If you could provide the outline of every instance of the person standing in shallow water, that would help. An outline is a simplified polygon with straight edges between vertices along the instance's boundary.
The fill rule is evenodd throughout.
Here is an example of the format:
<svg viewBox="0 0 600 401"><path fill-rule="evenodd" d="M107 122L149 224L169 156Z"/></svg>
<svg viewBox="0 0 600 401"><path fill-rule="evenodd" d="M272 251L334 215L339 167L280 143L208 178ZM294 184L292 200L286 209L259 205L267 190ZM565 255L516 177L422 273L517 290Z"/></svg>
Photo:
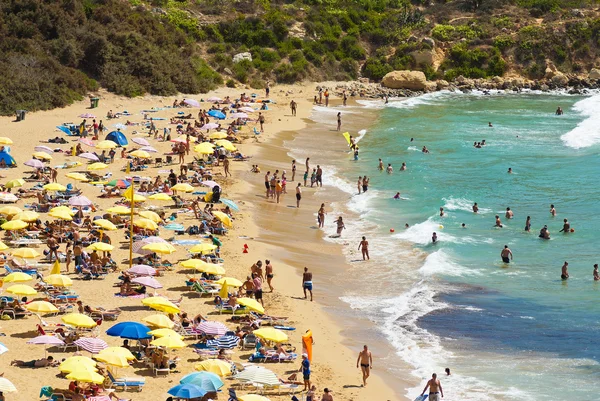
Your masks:
<svg viewBox="0 0 600 401"><path fill-rule="evenodd" d="M341 127L341 112L338 112L337 117L337 131L340 131Z"/></svg>
<svg viewBox="0 0 600 401"><path fill-rule="evenodd" d="M565 261L561 269L561 278L562 280L566 280L569 278L568 267L568 263L569 262Z"/></svg>
<svg viewBox="0 0 600 401"><path fill-rule="evenodd" d="M501 257L503 262L506 263L510 263L510 262L513 258L513 254L511 250L509 249L508 245L505 245L503 250L501 252Z"/></svg>
<svg viewBox="0 0 600 401"><path fill-rule="evenodd" d="M366 259L370 260L368 249L368 244L369 246L368 240L367 242L365 235L364 237L363 235L362 240L359 244L358 249L362 251L362 254L363 260L367 260Z"/></svg>

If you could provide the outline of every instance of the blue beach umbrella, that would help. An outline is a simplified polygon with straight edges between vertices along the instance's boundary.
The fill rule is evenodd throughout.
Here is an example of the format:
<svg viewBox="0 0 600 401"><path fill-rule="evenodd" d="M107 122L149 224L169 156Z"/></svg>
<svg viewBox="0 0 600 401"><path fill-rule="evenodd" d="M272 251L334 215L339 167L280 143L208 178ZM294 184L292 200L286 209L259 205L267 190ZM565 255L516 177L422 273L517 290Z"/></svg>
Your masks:
<svg viewBox="0 0 600 401"><path fill-rule="evenodd" d="M215 340L208 340L207 342L207 346L215 348L224 349L230 349L234 348L238 345L239 339L239 337L235 336L222 336Z"/></svg>
<svg viewBox="0 0 600 401"><path fill-rule="evenodd" d="M69 129L68 127L64 126L57 126L56 128L63 132L64 133L68 135L72 135L72 133Z"/></svg>
<svg viewBox="0 0 600 401"><path fill-rule="evenodd" d="M152 330L149 327L137 322L122 322L113 326L108 330L106 331L107 335L129 339L139 340L140 339L148 339L152 337L147 333Z"/></svg>
<svg viewBox="0 0 600 401"><path fill-rule="evenodd" d="M207 114L215 118L220 119L224 119L226 118L225 114L218 110L210 110Z"/></svg>
<svg viewBox="0 0 600 401"><path fill-rule="evenodd" d="M219 376L213 373L209 372L202 371L200 372L194 372L187 375L183 377L180 381L181 384L193 384L200 387L208 392L215 392L224 386L224 383Z"/></svg>
<svg viewBox="0 0 600 401"><path fill-rule="evenodd" d="M239 208L237 204L231 200L225 198L221 198L220 201L227 206L229 206L233 211L238 212L239 210Z"/></svg>
<svg viewBox="0 0 600 401"><path fill-rule="evenodd" d="M207 391L200 387L196 385L192 384L180 384L168 390L168 394L172 395L172 396L184 399L188 399L199 398L203 397L207 392Z"/></svg>
<svg viewBox="0 0 600 401"><path fill-rule="evenodd" d="M128 141L124 134L122 132L118 131L112 131L107 135L105 139L108 140L115 142L116 144L120 146L124 146L128 145Z"/></svg>

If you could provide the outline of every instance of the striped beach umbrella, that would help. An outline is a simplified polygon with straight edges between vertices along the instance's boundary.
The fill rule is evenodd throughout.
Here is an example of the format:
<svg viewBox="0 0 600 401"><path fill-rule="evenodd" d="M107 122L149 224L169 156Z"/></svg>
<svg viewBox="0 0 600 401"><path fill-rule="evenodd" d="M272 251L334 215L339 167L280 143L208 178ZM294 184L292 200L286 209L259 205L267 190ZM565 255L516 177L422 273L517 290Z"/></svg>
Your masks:
<svg viewBox="0 0 600 401"><path fill-rule="evenodd" d="M262 367L255 367L257 368L246 369L235 376L234 378L238 380L248 382L266 385L277 385L280 383L277 375L270 370Z"/></svg>
<svg viewBox="0 0 600 401"><path fill-rule="evenodd" d="M0 391L4 393L5 391L6 393L13 392L17 392L17 390L13 383L11 382L7 379L3 377L0 377Z"/></svg>
<svg viewBox="0 0 600 401"><path fill-rule="evenodd" d="M93 354L96 354L108 347L108 344L103 340L99 338L91 338L88 337L84 338L80 338L73 343L80 348Z"/></svg>
<svg viewBox="0 0 600 401"><path fill-rule="evenodd" d="M209 335L221 336L225 334L229 329L223 323L214 321L204 321L198 325L197 330Z"/></svg>
<svg viewBox="0 0 600 401"><path fill-rule="evenodd" d="M236 336L222 336L215 340L208 340L206 345L213 348L226 349L232 349L237 346L239 342L239 338Z"/></svg>
<svg viewBox="0 0 600 401"><path fill-rule="evenodd" d="M127 270L128 273L133 274L140 276L152 276L156 275L157 270L150 266L141 264L139 265L135 265L131 268Z"/></svg>

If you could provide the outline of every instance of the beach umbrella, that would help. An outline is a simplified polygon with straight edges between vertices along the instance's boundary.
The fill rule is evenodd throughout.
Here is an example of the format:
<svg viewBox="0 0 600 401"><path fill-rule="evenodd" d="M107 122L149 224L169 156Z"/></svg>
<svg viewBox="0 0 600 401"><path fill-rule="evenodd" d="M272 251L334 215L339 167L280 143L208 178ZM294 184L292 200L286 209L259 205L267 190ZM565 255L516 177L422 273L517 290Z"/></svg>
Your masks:
<svg viewBox="0 0 600 401"><path fill-rule="evenodd" d="M214 153L214 145L213 145L209 143L205 142L195 146L194 149L195 152L201 154L210 154Z"/></svg>
<svg viewBox="0 0 600 401"><path fill-rule="evenodd" d="M226 285L231 287L235 287L240 288L243 284L240 280L230 277L224 277L215 282L215 283L221 285Z"/></svg>
<svg viewBox="0 0 600 401"><path fill-rule="evenodd" d="M128 188L131 184L130 182L125 180L119 179L116 179L112 180L105 184L108 186L122 188L120 189Z"/></svg>
<svg viewBox="0 0 600 401"><path fill-rule="evenodd" d="M127 207L119 205L119 206L112 207L108 209L107 208L107 212L114 214L118 214L122 215L129 214L131 213L131 209Z"/></svg>
<svg viewBox="0 0 600 401"><path fill-rule="evenodd" d="M38 257L42 255L34 249L30 248L19 248L11 253L12 256L21 258L26 259L33 259Z"/></svg>
<svg viewBox="0 0 600 401"><path fill-rule="evenodd" d="M109 354L105 355L101 352L93 357L97 360L112 366L122 368L130 366L127 359L121 355L113 354Z"/></svg>
<svg viewBox="0 0 600 401"><path fill-rule="evenodd" d="M168 394L180 399L199 399L203 397L207 394L207 391L200 387L194 384L180 384L175 386L168 390Z"/></svg>
<svg viewBox="0 0 600 401"><path fill-rule="evenodd" d="M191 253L204 253L208 252L213 251L217 248L217 246L211 243L201 243L192 247L189 251Z"/></svg>
<svg viewBox="0 0 600 401"><path fill-rule="evenodd" d="M28 227L28 223L25 222L21 220L12 220L6 223L5 223L0 226L2 229L10 231L11 230L19 230Z"/></svg>
<svg viewBox="0 0 600 401"><path fill-rule="evenodd" d="M209 110L207 113L208 115L221 120L226 118L226 115L222 112L218 110Z"/></svg>
<svg viewBox="0 0 600 401"><path fill-rule="evenodd" d="M94 145L94 142L90 139L86 138L81 138L80 137L79 142L91 147L95 146Z"/></svg>
<svg viewBox="0 0 600 401"><path fill-rule="evenodd" d="M92 153L86 152L84 153L79 154L79 157L89 160L94 161L98 161L100 160L98 156Z"/></svg>
<svg viewBox="0 0 600 401"><path fill-rule="evenodd" d="M93 223L98 226L105 230L110 231L118 230L117 229L117 228L113 223L108 220L104 219L97 219L99 220L94 220Z"/></svg>
<svg viewBox="0 0 600 401"><path fill-rule="evenodd" d="M4 206L0 208L0 214L12 216L22 212L22 209L19 208L15 206Z"/></svg>
<svg viewBox="0 0 600 401"><path fill-rule="evenodd" d="M81 118L95 118L95 116L93 114L89 113L85 113L78 116Z"/></svg>
<svg viewBox="0 0 600 401"><path fill-rule="evenodd" d="M208 130L213 129L215 129L219 127L219 124L215 123L206 123L208 124L204 124L200 129Z"/></svg>
<svg viewBox="0 0 600 401"><path fill-rule="evenodd" d="M157 273L156 269L152 268L151 266L145 265L134 265L133 267L127 270L127 272L133 274L141 276L153 276Z"/></svg>
<svg viewBox="0 0 600 401"><path fill-rule="evenodd" d="M44 280L47 283L57 287L65 287L72 286L73 284L72 280L68 276L59 274L52 274L44 278Z"/></svg>
<svg viewBox="0 0 600 401"><path fill-rule="evenodd" d="M54 305L47 301L35 301L26 305L25 308L29 311L35 313L43 314L52 313L58 313L59 309Z"/></svg>
<svg viewBox="0 0 600 401"><path fill-rule="evenodd" d="M148 333L149 334L156 338L169 337L171 337L179 339L183 339L184 337L180 334L171 329L167 328L159 328L154 330L153 330Z"/></svg>
<svg viewBox="0 0 600 401"><path fill-rule="evenodd" d="M229 329L223 323L215 321L204 321L197 326L197 330L202 332L208 335L220 336L225 334Z"/></svg>
<svg viewBox="0 0 600 401"><path fill-rule="evenodd" d="M222 360L216 359L208 359L197 364L193 367L197 371L204 371L213 373L221 377L229 376L232 372L232 368L231 364Z"/></svg>
<svg viewBox="0 0 600 401"><path fill-rule="evenodd" d="M202 181L201 184L208 187L213 188L215 186L220 185L214 181L210 180L205 180L207 181Z"/></svg>
<svg viewBox="0 0 600 401"><path fill-rule="evenodd" d="M145 146L141 148L140 149L140 150L152 153L158 153L158 150L151 146Z"/></svg>
<svg viewBox="0 0 600 401"><path fill-rule="evenodd" d="M24 161L24 165L38 169L40 169L44 168L44 164L40 161L36 159L31 159L25 162Z"/></svg>
<svg viewBox="0 0 600 401"><path fill-rule="evenodd" d="M158 193L150 196L149 195L149 199L153 200L168 201L172 201L172 197L164 193Z"/></svg>
<svg viewBox="0 0 600 401"><path fill-rule="evenodd" d="M170 329L174 327L174 322L169 319L169 317L163 314L154 314L142 319L142 321L154 327L162 328L166 328Z"/></svg>
<svg viewBox="0 0 600 401"><path fill-rule="evenodd" d="M148 152L141 150L136 150L132 152L131 151L130 155L137 158L142 158L146 159L151 157L151 156Z"/></svg>
<svg viewBox="0 0 600 401"><path fill-rule="evenodd" d="M135 252L136 243L140 249L145 245L153 243L163 243L168 244L168 241L160 237L156 236L150 236L138 241L137 240L134 244L134 250Z"/></svg>
<svg viewBox="0 0 600 401"><path fill-rule="evenodd" d="M203 268L210 263L207 263L207 262L200 259L196 259L192 258L193 259L189 259L182 262L180 262L180 265L187 268L191 268L196 269Z"/></svg>
<svg viewBox="0 0 600 401"><path fill-rule="evenodd" d="M182 143L187 143L187 137L184 135L182 135L176 138L171 140L171 142Z"/></svg>
<svg viewBox="0 0 600 401"><path fill-rule="evenodd" d="M64 126L56 126L56 128L60 130L62 132L68 135L72 135L72 134L68 127Z"/></svg>
<svg viewBox="0 0 600 401"><path fill-rule="evenodd" d="M220 131L218 132L213 133L208 136L212 139L224 139L228 137L227 133Z"/></svg>
<svg viewBox="0 0 600 401"><path fill-rule="evenodd" d="M245 106L237 109L239 111L247 113L253 113L255 111L254 109L250 107Z"/></svg>
<svg viewBox="0 0 600 401"><path fill-rule="evenodd" d="M183 192L187 193L195 191L194 190L194 186L193 188L190 184L184 183L179 183L170 188L173 191Z"/></svg>
<svg viewBox="0 0 600 401"><path fill-rule="evenodd" d="M12 219L17 220L21 220L27 222L32 222L37 220L40 216L40 214L34 211L31 211L27 210L29 211L24 211L13 216Z"/></svg>
<svg viewBox="0 0 600 401"><path fill-rule="evenodd" d="M72 172L66 174L66 177L77 180L78 181L86 182L90 180L83 174L79 173Z"/></svg>
<svg viewBox="0 0 600 401"><path fill-rule="evenodd" d="M140 228L152 230L156 230L159 226L154 222L152 220L143 218L138 218L140 219L136 219L133 221L133 225Z"/></svg>
<svg viewBox="0 0 600 401"><path fill-rule="evenodd" d="M27 282L33 280L32 276L26 273L20 272L13 272L4 277L2 281L5 283L18 283Z"/></svg>
<svg viewBox="0 0 600 401"><path fill-rule="evenodd" d="M165 298L161 297L150 297L142 300L142 304L156 310L166 313L179 313L181 309Z"/></svg>
<svg viewBox="0 0 600 401"><path fill-rule="evenodd" d="M238 374L233 378L242 381L255 383L272 386L275 385L280 384L279 380L276 374L270 370L266 368L262 367L256 367L258 368L246 369Z"/></svg>
<svg viewBox="0 0 600 401"><path fill-rule="evenodd" d="M136 138L132 138L132 142L133 142L139 145L144 146L149 146L150 144L147 140L143 138L135 137Z"/></svg>
<svg viewBox="0 0 600 401"><path fill-rule="evenodd" d="M152 244L147 244L142 247L142 250L150 251L150 252L162 254L171 254L175 252L176 252L176 250L171 244L165 243L150 243Z"/></svg>
<svg viewBox="0 0 600 401"><path fill-rule="evenodd" d="M236 212L240 211L239 210L239 208L237 204L231 200L225 198L222 198L220 199L221 203L222 203L227 206L232 210Z"/></svg>
<svg viewBox="0 0 600 401"><path fill-rule="evenodd" d="M132 282L138 284L155 289L163 288L162 284L155 279L151 277L147 276L143 276L141 277L137 277L133 279L132 278Z"/></svg>
<svg viewBox="0 0 600 401"><path fill-rule="evenodd" d="M13 383L9 381L9 380L3 377L0 377L0 390L1 392L6 393L17 392L17 390Z"/></svg>
<svg viewBox="0 0 600 401"><path fill-rule="evenodd" d="M52 156L49 154L45 152L35 152L31 155L35 158L45 160L52 160Z"/></svg>
<svg viewBox="0 0 600 401"><path fill-rule="evenodd" d="M118 146L117 143L114 142L110 140L105 140L98 142L95 147L98 149L106 150L109 149L113 149L117 147Z"/></svg>
<svg viewBox="0 0 600 401"><path fill-rule="evenodd" d="M65 210L52 210L52 211L48 213L48 215L57 219L68 221L72 221L72 214L69 212Z"/></svg>
<svg viewBox="0 0 600 401"><path fill-rule="evenodd" d="M160 223L162 220L160 216L155 212L149 210L145 210L138 213L141 217L154 221L156 223Z"/></svg>
<svg viewBox="0 0 600 401"><path fill-rule="evenodd" d="M122 322L113 326L105 332L110 336L121 337L121 338L138 340L139 339L147 339L152 337L146 333L150 331L149 327L137 322Z"/></svg>
<svg viewBox="0 0 600 401"><path fill-rule="evenodd" d="M247 395L239 396L238 399L240 401L270 401L270 399L261 395L253 394L245 394Z"/></svg>
<svg viewBox="0 0 600 401"><path fill-rule="evenodd" d="M8 145L13 144L13 142L10 138L6 137L0 137L0 145Z"/></svg>
<svg viewBox="0 0 600 401"><path fill-rule="evenodd" d="M194 372L187 375L183 377L180 381L181 384L194 384L200 387L209 392L215 392L224 386L224 383L219 376L210 372L203 371L199 372Z"/></svg>
<svg viewBox="0 0 600 401"><path fill-rule="evenodd" d="M30 286L22 284L16 284L6 289L6 292L16 295L25 296L29 296L36 295L37 291L33 288Z"/></svg>
<svg viewBox="0 0 600 401"><path fill-rule="evenodd" d="M266 327L268 328L263 328L253 331L253 334L259 337L271 342L280 343L288 341L288 337L286 333L281 330L276 329L271 327Z"/></svg>
<svg viewBox="0 0 600 401"><path fill-rule="evenodd" d="M89 251L99 251L108 252L113 250L115 246L106 243L100 242L95 242L87 247L86 250Z"/></svg>
<svg viewBox="0 0 600 401"><path fill-rule="evenodd" d="M98 353L100 357L107 358L111 355L115 355L123 358L127 360L134 360L137 358L127 349L122 347L118 347L112 346L114 347L108 347L104 349Z"/></svg>
<svg viewBox="0 0 600 401"><path fill-rule="evenodd" d="M129 127L128 126L122 123L116 123L118 124L114 124L113 127L119 130L125 130Z"/></svg>
<svg viewBox="0 0 600 401"><path fill-rule="evenodd" d="M200 107L200 103L196 100L192 99L185 99L184 102L186 104L193 107Z"/></svg>
<svg viewBox="0 0 600 401"><path fill-rule="evenodd" d="M75 214L71 208L63 205L64 206L58 206L51 209L50 208L50 213L66 213L70 215L70 216L74 216Z"/></svg>
<svg viewBox="0 0 600 401"><path fill-rule="evenodd" d="M15 179L8 181L5 186L7 188L11 188L22 187L24 184L25 186L25 181L22 179Z"/></svg>
<svg viewBox="0 0 600 401"><path fill-rule="evenodd" d="M58 183L50 183L43 186L43 189L50 191L65 191L67 188L64 186Z"/></svg>
<svg viewBox="0 0 600 401"><path fill-rule="evenodd" d="M67 379L80 382L93 383L97 384L101 384L105 381L105 377L97 373L90 370L77 370L70 373L66 376Z"/></svg>
<svg viewBox="0 0 600 401"><path fill-rule="evenodd" d="M90 164L87 168L88 171L93 171L106 169L109 166L105 164L100 162L98 162L96 163Z"/></svg>
<svg viewBox="0 0 600 401"><path fill-rule="evenodd" d="M34 150L51 154L53 153L53 150L47 146L41 145L39 145L34 147Z"/></svg>
<svg viewBox="0 0 600 401"><path fill-rule="evenodd" d="M223 266L216 264L208 263L207 265L196 267L195 269L201 272L214 275L222 275L226 272Z"/></svg>
<svg viewBox="0 0 600 401"><path fill-rule="evenodd" d="M73 343L78 346L77 347L89 352L93 354L96 354L108 347L108 344L103 340L99 338L89 337L85 337L77 340Z"/></svg>
<svg viewBox="0 0 600 401"><path fill-rule="evenodd" d="M146 198L142 196L137 194L133 194L133 198L130 193L129 195L126 190L126 192L123 195L127 200L135 202L143 202L147 199Z"/></svg>
<svg viewBox="0 0 600 401"><path fill-rule="evenodd" d="M0 344L0 355L1 355L9 351L5 344L1 343Z"/></svg>
<svg viewBox="0 0 600 401"><path fill-rule="evenodd" d="M222 147L229 151L234 151L238 149L229 141L225 139L221 139L214 142L217 144L217 145Z"/></svg>
<svg viewBox="0 0 600 401"><path fill-rule="evenodd" d="M81 328L92 328L97 326L97 323L90 317L86 315L79 313L72 313L62 316L61 320L66 324L74 327Z"/></svg>
<svg viewBox="0 0 600 401"><path fill-rule="evenodd" d="M0 203L13 203L18 201L18 199L14 194L6 192L0 192Z"/></svg>
<svg viewBox="0 0 600 401"><path fill-rule="evenodd" d="M246 114L247 113L242 112L236 112L238 113L233 113L228 116L231 118L239 118L246 119L250 117Z"/></svg>
<svg viewBox="0 0 600 401"><path fill-rule="evenodd" d="M168 336L164 336L166 337L161 337L154 340L150 342L150 344L159 347L171 348L175 349L184 348L187 346L181 339L174 337Z"/></svg>
<svg viewBox="0 0 600 401"><path fill-rule="evenodd" d="M82 207L90 206L94 203L91 200L86 197L82 195L78 196L72 197L68 200L69 205L73 206Z"/></svg>
<svg viewBox="0 0 600 401"><path fill-rule="evenodd" d="M9 249L9 245L8 247L4 242L0 241L0 251L3 251Z"/></svg>
<svg viewBox="0 0 600 401"><path fill-rule="evenodd" d="M213 340L207 340L207 346L212 348L225 349L233 349L238 345L240 338L234 335L227 336L222 336L217 339Z"/></svg>
<svg viewBox="0 0 600 401"><path fill-rule="evenodd" d="M218 97L214 97L214 96L209 98L205 101L213 103L217 102L221 102L222 100L222 99Z"/></svg>
<svg viewBox="0 0 600 401"><path fill-rule="evenodd" d="M229 228L233 227L232 221L231 220L229 216L223 212L219 211L213 211L212 213L214 217L215 217L222 222L225 226L225 227Z"/></svg>
<svg viewBox="0 0 600 401"><path fill-rule="evenodd" d="M26 342L29 344L33 344L40 345L38 344L47 345L64 345L64 341L55 336L49 335L41 335L36 337Z"/></svg>
<svg viewBox="0 0 600 401"><path fill-rule="evenodd" d="M264 314L264 307L257 301L251 298L240 298L236 301L241 305L246 306L247 308L259 313Z"/></svg>
<svg viewBox="0 0 600 401"><path fill-rule="evenodd" d="M64 373L72 372L76 370L82 370L86 368L92 371L96 371L95 367L96 367L97 363L92 359L88 357L82 356L73 356L65 359L59 366L59 370Z"/></svg>

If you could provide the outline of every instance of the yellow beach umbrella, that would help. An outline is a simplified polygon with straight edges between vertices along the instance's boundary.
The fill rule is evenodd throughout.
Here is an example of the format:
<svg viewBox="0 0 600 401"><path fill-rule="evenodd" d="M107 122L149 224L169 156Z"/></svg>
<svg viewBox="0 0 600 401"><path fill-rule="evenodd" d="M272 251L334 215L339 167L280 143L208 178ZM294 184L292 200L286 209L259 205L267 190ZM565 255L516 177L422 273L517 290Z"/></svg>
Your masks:
<svg viewBox="0 0 600 401"><path fill-rule="evenodd" d="M175 252L176 252L176 250L171 244L165 243L149 243L151 244L144 245L141 249L146 250L153 252L163 254L171 254Z"/></svg>
<svg viewBox="0 0 600 401"><path fill-rule="evenodd" d="M50 208L50 213L67 213L71 216L74 216L75 214L71 208L63 205L64 206L58 206L51 209Z"/></svg>
<svg viewBox="0 0 600 401"><path fill-rule="evenodd" d="M10 231L11 230L19 230L28 227L28 223L25 222L21 220L12 220L6 223L5 223L0 226L2 229Z"/></svg>
<svg viewBox="0 0 600 401"><path fill-rule="evenodd" d="M45 301L35 301L26 305L26 309L31 312L36 313L42 314L51 313L58 313L59 309L55 306L49 302Z"/></svg>
<svg viewBox="0 0 600 401"><path fill-rule="evenodd" d="M8 247L4 242L0 241L0 251L3 251L9 249L9 245Z"/></svg>
<svg viewBox="0 0 600 401"><path fill-rule="evenodd" d="M204 253L212 251L216 249L217 247L216 245L208 243L202 243L196 245L189 250L190 253Z"/></svg>
<svg viewBox="0 0 600 401"><path fill-rule="evenodd" d="M223 139L227 137L227 135L225 132L219 131L217 132L213 132L215 133L210 134L209 138L212 139Z"/></svg>
<svg viewBox="0 0 600 401"><path fill-rule="evenodd" d="M12 206L2 206L4 207L0 207L0 214L7 215L11 216L22 212L22 209L18 208L20 207Z"/></svg>
<svg viewBox="0 0 600 401"><path fill-rule="evenodd" d="M158 347L173 348L183 348L187 346L181 339L173 337L167 336L163 337L153 340L150 344Z"/></svg>
<svg viewBox="0 0 600 401"><path fill-rule="evenodd" d="M174 326L174 322L169 319L167 315L161 314L154 314L142 319L142 321L151 326L161 328L166 328L170 329Z"/></svg>
<svg viewBox="0 0 600 401"><path fill-rule="evenodd" d="M97 163L90 164L87 168L88 171L93 171L106 169L109 166L105 164L100 162L95 162Z"/></svg>
<svg viewBox="0 0 600 401"><path fill-rule="evenodd" d="M160 223L162 220L160 216L155 212L147 210L139 212L139 216L150 220L156 223Z"/></svg>
<svg viewBox="0 0 600 401"><path fill-rule="evenodd" d="M215 142L217 145L222 147L229 151L234 151L238 149L229 141L224 139L220 139L222 140L218 140Z"/></svg>
<svg viewBox="0 0 600 401"><path fill-rule="evenodd" d="M73 284L72 280L68 276L60 274L52 274L44 278L45 282L52 285L56 287L65 287L72 286Z"/></svg>
<svg viewBox="0 0 600 401"><path fill-rule="evenodd" d="M208 274L217 275L221 275L225 274L226 271L223 266L217 264L209 263L208 264L198 267L194 268L197 270Z"/></svg>
<svg viewBox="0 0 600 401"><path fill-rule="evenodd" d="M87 367L87 368L91 368L92 371L96 371L95 366L97 365L96 361L88 357L82 356L73 356L65 359L59 366L59 370L64 373L65 372L72 372L78 370L82 370Z"/></svg>
<svg viewBox="0 0 600 401"><path fill-rule="evenodd" d="M195 146L194 149L195 152L201 154L210 154L214 153L214 145L210 143L206 142L200 144Z"/></svg>
<svg viewBox="0 0 600 401"><path fill-rule="evenodd" d="M229 216L223 212L219 211L214 211L211 213L227 227L229 228L233 227L232 222Z"/></svg>
<svg viewBox="0 0 600 401"><path fill-rule="evenodd" d="M138 150L136 150L132 152L131 151L130 155L137 158L142 158L147 159L151 157L150 153L146 152L148 151Z"/></svg>
<svg viewBox="0 0 600 401"><path fill-rule="evenodd" d="M143 218L139 218L134 220L133 223L135 226L140 228L152 230L156 230L158 227L156 223L151 220Z"/></svg>
<svg viewBox="0 0 600 401"><path fill-rule="evenodd" d="M195 191L194 190L194 186L193 188L190 184L184 183L180 183L175 185L170 189L173 191L183 192L187 193Z"/></svg>
<svg viewBox="0 0 600 401"><path fill-rule="evenodd" d="M131 201L133 200L133 202L143 202L147 199L146 198L138 194L133 194L133 198L132 197L130 194L125 193L123 196L128 200Z"/></svg>
<svg viewBox="0 0 600 401"><path fill-rule="evenodd" d="M13 144L13 142L10 138L6 137L0 137L0 144L3 145L8 145Z"/></svg>
<svg viewBox="0 0 600 401"><path fill-rule="evenodd" d="M244 284L239 280L231 277L224 277L214 283L221 285L225 285L232 287L240 287Z"/></svg>
<svg viewBox="0 0 600 401"><path fill-rule="evenodd" d="M104 230L111 231L117 230L117 228L113 223L108 220L104 219L99 219L94 221L94 224L104 229Z"/></svg>
<svg viewBox="0 0 600 401"><path fill-rule="evenodd" d="M52 156L47 153L43 152L39 151L41 152L34 152L32 155L33 157L44 160L52 160Z"/></svg>
<svg viewBox="0 0 600 401"><path fill-rule="evenodd" d="M130 366L127 359L121 356L112 354L112 355L103 356L98 354L93 356L95 359L104 363L108 365L121 368L130 367Z"/></svg>
<svg viewBox="0 0 600 401"><path fill-rule="evenodd" d="M108 252L113 250L115 246L106 243L100 242L95 242L87 247L86 250L91 251L99 251Z"/></svg>
<svg viewBox="0 0 600 401"><path fill-rule="evenodd" d="M48 213L49 216L62 220L70 221L73 219L71 214L69 212L62 210L55 210Z"/></svg>
<svg viewBox="0 0 600 401"><path fill-rule="evenodd" d="M72 172L66 174L66 177L77 180L78 181L86 182L90 180L85 175L81 173Z"/></svg>
<svg viewBox="0 0 600 401"><path fill-rule="evenodd" d="M169 337L171 337L179 339L183 339L184 337L178 333L171 329L167 328L158 328L160 329L156 329L149 332L147 333L149 334L156 338Z"/></svg>
<svg viewBox="0 0 600 401"><path fill-rule="evenodd" d="M6 292L16 295L27 296L36 295L37 291L33 288L30 286L23 284L16 284L6 289Z"/></svg>
<svg viewBox="0 0 600 401"><path fill-rule="evenodd" d="M108 209L107 208L107 212L115 214L119 214L122 215L129 214L131 213L131 209L127 207L119 205L119 206L112 207Z"/></svg>
<svg viewBox="0 0 600 401"><path fill-rule="evenodd" d="M216 359L209 359L196 364L193 368L197 371L205 371L213 373L223 377L231 375L231 364L222 360Z"/></svg>
<svg viewBox="0 0 600 401"><path fill-rule="evenodd" d="M149 199L153 200L166 201L172 201L172 200L171 196L165 193L158 193L150 196L149 195Z"/></svg>
<svg viewBox="0 0 600 401"><path fill-rule="evenodd" d="M11 253L12 256L21 258L26 259L33 259L38 257L42 255L34 249L30 248L19 248Z"/></svg>
<svg viewBox="0 0 600 401"><path fill-rule="evenodd" d="M66 189L66 187L58 183L50 183L43 186L43 189L50 191L65 191Z"/></svg>
<svg viewBox="0 0 600 401"><path fill-rule="evenodd" d="M288 338L287 334L281 330L276 329L271 327L266 327L268 328L263 328L253 331L253 334L268 341L278 343L287 342Z"/></svg>
<svg viewBox="0 0 600 401"><path fill-rule="evenodd" d="M18 283L27 282L33 280L32 276L26 273L20 272L13 272L4 277L3 282L6 283Z"/></svg>
<svg viewBox="0 0 600 401"><path fill-rule="evenodd" d="M89 328L97 327L97 323L90 317L86 315L78 313L71 313L62 317L61 319L65 324L76 327Z"/></svg>
<svg viewBox="0 0 600 401"><path fill-rule="evenodd" d="M98 149L104 150L109 149L113 149L117 147L118 146L115 142L108 140L104 140L99 142L98 142L95 147Z"/></svg>
<svg viewBox="0 0 600 401"><path fill-rule="evenodd" d="M105 381L105 377L96 372L89 370L77 370L70 373L66 376L67 379L80 382L93 383L97 384L101 384Z"/></svg>
<svg viewBox="0 0 600 401"><path fill-rule="evenodd" d="M206 265L208 265L208 263L200 259L189 259L179 263L183 267L196 269L202 268Z"/></svg>
<svg viewBox="0 0 600 401"><path fill-rule="evenodd" d="M142 300L142 304L156 310L161 311L165 313L179 313L181 309L165 298L161 297L150 297Z"/></svg>
<svg viewBox="0 0 600 401"><path fill-rule="evenodd" d="M238 304L245 306L249 309L262 314L265 312L264 308L259 302L254 299L250 298L240 298L237 300Z"/></svg>
<svg viewBox="0 0 600 401"><path fill-rule="evenodd" d="M25 181L22 179L15 179L8 181L5 186L7 188L11 188L22 187L24 184L25 186Z"/></svg>
<svg viewBox="0 0 600 401"><path fill-rule="evenodd" d="M108 347L100 351L97 355L98 356L107 357L110 355L116 355L124 358L128 360L132 360L136 359L134 355L127 349L122 347L118 347L112 346L113 347Z"/></svg>
<svg viewBox="0 0 600 401"><path fill-rule="evenodd" d="M34 211L24 211L15 215L14 215L12 219L17 220L21 220L27 222L32 222L37 220L40 216L40 214Z"/></svg>
<svg viewBox="0 0 600 401"><path fill-rule="evenodd" d="M270 399L266 397L260 395L254 394L244 394L246 395L241 395L236 398L241 401L270 401Z"/></svg>

